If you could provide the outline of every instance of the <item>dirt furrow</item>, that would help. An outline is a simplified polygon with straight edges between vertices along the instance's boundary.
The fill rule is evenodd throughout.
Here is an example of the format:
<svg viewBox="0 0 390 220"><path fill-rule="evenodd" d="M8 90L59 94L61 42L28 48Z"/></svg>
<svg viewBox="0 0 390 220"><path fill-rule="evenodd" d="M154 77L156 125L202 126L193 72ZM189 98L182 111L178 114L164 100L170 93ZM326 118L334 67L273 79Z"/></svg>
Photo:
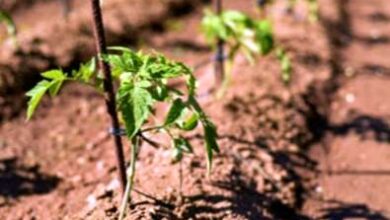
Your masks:
<svg viewBox="0 0 390 220"><path fill-rule="evenodd" d="M333 1L337 10L329 13L336 19L332 21L325 16L324 24L327 29L333 53L333 77L328 85L328 90L332 95L328 102L321 139L322 143L313 148L311 155L319 161L319 175L316 190L306 204L305 208L309 216L321 219L348 219L352 218L367 219L386 219L390 217L390 188L388 184L390 180L390 114L390 103L388 99L390 92L390 79L388 73L388 60L390 48L389 34L390 30L390 2L386 0L379 0L369 1L359 0L347 1Z"/></svg>

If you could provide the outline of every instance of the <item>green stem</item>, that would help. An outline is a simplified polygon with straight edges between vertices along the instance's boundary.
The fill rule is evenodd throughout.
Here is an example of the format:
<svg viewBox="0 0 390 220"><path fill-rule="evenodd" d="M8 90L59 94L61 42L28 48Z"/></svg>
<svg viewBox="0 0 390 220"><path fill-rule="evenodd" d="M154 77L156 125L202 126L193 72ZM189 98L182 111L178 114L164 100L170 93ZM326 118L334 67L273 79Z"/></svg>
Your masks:
<svg viewBox="0 0 390 220"><path fill-rule="evenodd" d="M137 155L139 144L139 140L137 136L132 139L133 150L132 148L131 154L131 158L130 165L127 172L127 182L125 190L120 208L120 214L118 220L123 220L126 210L128 203L131 202L131 192L133 188L134 182L135 172L135 168Z"/></svg>
<svg viewBox="0 0 390 220"><path fill-rule="evenodd" d="M151 131L155 130L159 130L165 127L163 126L165 125L160 125L158 126L157 126L146 128L140 131L142 133Z"/></svg>
<svg viewBox="0 0 390 220"><path fill-rule="evenodd" d="M223 79L223 81L221 87L217 93L216 96L217 99L221 99L224 95L231 82L232 76L233 61L230 57L226 62L226 68L225 75Z"/></svg>

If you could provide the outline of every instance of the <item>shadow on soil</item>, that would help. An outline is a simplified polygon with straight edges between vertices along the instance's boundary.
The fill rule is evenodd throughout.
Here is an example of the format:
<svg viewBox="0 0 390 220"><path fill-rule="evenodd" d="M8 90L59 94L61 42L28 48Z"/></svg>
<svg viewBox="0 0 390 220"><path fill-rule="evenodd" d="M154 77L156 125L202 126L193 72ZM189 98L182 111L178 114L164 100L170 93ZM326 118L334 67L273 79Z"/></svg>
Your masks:
<svg viewBox="0 0 390 220"><path fill-rule="evenodd" d="M367 46L374 46L384 44L388 44L390 42L390 38L387 36L355 36L354 39L358 41L359 41Z"/></svg>
<svg viewBox="0 0 390 220"><path fill-rule="evenodd" d="M390 67L383 66L375 64L365 64L361 69L361 71L367 73L367 72L373 74L377 75L381 75L385 76L390 77Z"/></svg>
<svg viewBox="0 0 390 220"><path fill-rule="evenodd" d="M351 219L374 220L389 220L389 218L385 216L385 214L379 211L372 210L368 206L364 204L354 203L346 203L338 201L323 201L333 206L322 210L323 215L317 219L320 220L344 220Z"/></svg>
<svg viewBox="0 0 390 220"><path fill-rule="evenodd" d="M189 204L229 204L225 206L217 208L213 207L197 205L193 205L187 208L186 212L184 214L184 219L188 219L195 218L198 213L220 213L222 218L224 213L230 212L246 218L244 219L262 219L266 220L277 219L293 220L298 219L304 220L309 218L306 216L299 214L295 208L287 206L277 199L268 196L255 190L257 182L245 180L240 172L236 171L231 175L229 180L223 181L219 181L212 183L213 186L225 191L231 192L232 196L212 195L206 195L202 194L189 197Z"/></svg>
<svg viewBox="0 0 390 220"><path fill-rule="evenodd" d="M330 54L330 60L327 61L331 71L329 79L324 82L314 83L302 97L303 107L300 109L301 113L305 115L306 125L313 136L310 141L306 143L308 147L316 146L319 144L327 148L323 144L325 136L331 127L328 116L330 115L330 104L337 93L338 89L342 86L345 79L343 76L343 60L342 49L348 46L353 41L353 32L351 28L351 20L347 8L346 9L349 0L337 1L338 17L340 19L334 20L321 16L320 22L326 31L326 35L328 42ZM320 63L320 59L310 58L316 61L312 64ZM308 61L301 58L301 62L305 63Z"/></svg>
<svg viewBox="0 0 390 220"><path fill-rule="evenodd" d="M361 176L359 175L370 176L385 176L390 175L390 170L329 170L331 171L326 171L324 172L330 175L356 175Z"/></svg>
<svg viewBox="0 0 390 220"><path fill-rule="evenodd" d="M265 177L266 181L270 181L272 186L271 189L264 191L258 191L256 181L243 174L238 167L242 166L241 159L237 159L238 161L233 172L229 176L229 178L223 181L213 182L212 186L218 189L216 192L220 191L229 192L222 195L217 194L211 195L207 193L188 197L188 203L182 217L186 219L196 218L197 215L214 216L218 216L218 219L223 219L227 213L233 213L246 219L300 219L304 220L310 218L300 213L306 193L307 176L301 176L301 172L317 173L317 163L305 153L308 141L310 142L310 138L300 138L300 133L286 141L296 144L302 148L298 151L293 151L285 149L272 149L266 140L272 140L274 137L263 135L272 132L264 128L259 127L258 136L254 136L254 140L248 140L234 134L220 134L219 140L226 140L234 145L239 146L245 145L245 149L254 152L260 150L271 156L273 162L282 170L288 174L281 180L273 181L272 178ZM290 184L294 186L293 195L295 200L293 205L286 205L276 195L282 192L283 188ZM282 105L284 110L291 108L288 103L284 103L276 97L270 97L266 96L255 100L261 102L273 103L276 105ZM230 111L236 112L238 114L242 111L249 111L246 101L234 99L236 104L240 102L241 104L237 106L229 106ZM258 113L267 110L260 108L255 111ZM202 135L197 135L192 138L202 139ZM279 124L270 130L275 131L280 126ZM282 123L291 123L287 119ZM252 112L250 114L256 114Z"/></svg>
<svg viewBox="0 0 390 220"><path fill-rule="evenodd" d="M161 207L157 212L153 214L154 219L160 219L164 218L175 219L223 219L229 216L240 216L250 220L256 220L260 219L265 220L309 220L310 218L297 212L294 207L290 207L278 199L273 198L268 195L261 193L256 190L256 181L245 178L237 169L230 177L230 179L223 181L216 181L211 183L212 186L229 193L231 196L207 193L184 197L184 203L179 206L182 211L181 216L176 216L174 211L175 205L166 203L152 198L153 202L141 202L133 205L140 206L158 205Z"/></svg>
<svg viewBox="0 0 390 220"><path fill-rule="evenodd" d="M386 23L390 21L390 17L386 14L382 12L375 12L371 14L368 17L370 21L377 23Z"/></svg>
<svg viewBox="0 0 390 220"><path fill-rule="evenodd" d="M58 177L42 173L39 168L39 166L33 166L31 167L20 165L17 158L11 158L7 159L0 160L0 196L7 198L16 198L22 196L32 195L37 194L44 194L54 190L57 186L60 180Z"/></svg>
<svg viewBox="0 0 390 220"><path fill-rule="evenodd" d="M347 0L337 1L338 15L339 20L329 20L326 18L321 18L321 22L326 31L331 53L329 62L332 72L330 79L326 82L320 85L314 85L310 90L309 95L302 98L309 108L308 112L310 112L307 122L310 129L314 133L313 145L317 143L324 143L326 146L326 134L330 134L338 136L344 136L351 132L355 132L363 139L374 139L375 141L389 143L390 139L390 127L387 120L373 116L367 115L355 115L345 122L338 124L331 124L328 117L330 109L330 104L334 98L338 90L346 80L343 65L344 61L343 54L343 49L349 46L354 39L368 46L374 46L378 44L386 44L390 42L389 37L385 36L380 36L375 38L355 36L351 28L351 23L348 5L353 1ZM322 209L322 214L317 220L340 220L353 219L376 220L388 220L389 218L385 216L384 212L373 210L366 204L352 203L348 203L337 201L320 201L320 202L329 204L330 208ZM390 175L390 170L342 170L320 171L323 175ZM367 64L358 71L368 72L380 75L386 75L390 74L389 68L371 64ZM390 19L387 15L378 12L372 14L367 18L374 23L379 22L388 22Z"/></svg>
<svg viewBox="0 0 390 220"><path fill-rule="evenodd" d="M336 135L340 135L344 136L350 132L354 132L359 135L363 139L368 139L372 138L379 142L383 142L388 143L390 142L390 127L388 123L383 119L366 115L362 115L356 117L351 120L339 125L330 125L329 129L332 133Z"/></svg>
<svg viewBox="0 0 390 220"><path fill-rule="evenodd" d="M329 106L338 90L346 80L343 65L344 60L342 52L353 40L361 41L368 44L389 43L389 37L381 37L374 39L367 37L356 37L352 29L348 8L349 0L337 1L339 18L338 20L332 20L322 17L321 22L326 31L329 44L329 48L331 52L331 58L329 62L332 71L331 76L328 81L319 85L314 85L303 99L308 109L306 111L308 116L306 121L310 131L312 131L314 136L311 145L322 142L325 134L329 133L342 136L346 135L350 132L356 132L363 139L367 139L372 138L379 142L390 143L390 127L386 120L374 116L366 115L356 115L351 119L341 124L331 124L328 117L330 111ZM371 72L380 75L385 75L390 74L389 68L380 66L367 64L358 72ZM379 13L371 15L370 19L374 21L385 21L389 18Z"/></svg>

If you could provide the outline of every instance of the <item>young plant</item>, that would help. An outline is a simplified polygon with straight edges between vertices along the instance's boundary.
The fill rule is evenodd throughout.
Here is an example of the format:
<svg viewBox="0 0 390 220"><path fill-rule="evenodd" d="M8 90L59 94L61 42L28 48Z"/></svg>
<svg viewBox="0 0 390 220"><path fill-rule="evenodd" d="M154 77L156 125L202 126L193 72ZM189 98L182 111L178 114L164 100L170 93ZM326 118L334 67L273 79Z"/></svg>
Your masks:
<svg viewBox="0 0 390 220"><path fill-rule="evenodd" d="M208 118L198 103L195 97L196 91L196 80L191 69L179 62L174 62L159 54L145 54L141 52L137 53L127 48L119 47L112 47L108 53L105 43L104 29L99 0L91 0L95 39L101 72L96 71L96 60L94 59L85 64L81 64L79 69L67 73L59 69L52 70L42 73L43 80L39 83L26 94L29 98L27 113L27 120L32 117L42 98L47 93L54 97L58 94L65 82L75 81L93 88L105 98L108 112L112 120L112 127L111 131L115 136L116 149L118 158L118 166L122 183L126 187L120 211L120 219L122 219L133 188L135 173L135 165L141 142L156 143L145 136L145 133L160 132L165 134L171 139L174 161L180 161L184 153L192 153L192 148L189 142L185 137L185 133L195 129L199 124L203 126L208 175L210 171L214 152L219 152L216 127ZM120 136L123 132L132 144L131 161L126 176L123 168L124 162ZM154 123L150 119L156 112L156 106L159 102L171 106L165 118L161 123ZM169 80L183 78L186 83L186 88L181 90L168 86ZM119 129L120 123L117 117L118 112L121 116L125 130ZM119 88L115 94L112 81L116 81Z"/></svg>
<svg viewBox="0 0 390 220"><path fill-rule="evenodd" d="M11 16L8 12L5 11L0 9L0 23L4 23L7 31L7 33L11 39L15 48L19 47L18 46L16 35L17 35L17 31L16 26Z"/></svg>
<svg viewBox="0 0 390 220"><path fill-rule="evenodd" d="M250 63L254 63L255 56L260 55L265 55L271 52L274 46L274 41L271 22L264 20L254 20L243 13L232 10L224 11L218 15L209 10L205 10L205 15L202 21L202 30L208 42L214 47L219 39L222 39L228 47L228 52L226 56L227 62L226 71L223 84L217 96L222 96L230 81L232 67L234 59L239 52L245 55L245 56Z"/></svg>
<svg viewBox="0 0 390 220"><path fill-rule="evenodd" d="M181 63L172 61L161 55L156 54L148 55L141 52L137 53L129 49L121 47L113 47L110 54L101 54L102 59L109 63L113 71L113 78L119 86L116 96L117 104L116 109L120 113L125 129L125 135L132 142L131 164L127 172L127 182L126 191L121 210L124 211L133 185L135 172L135 164L139 149L140 141L144 140L149 141L145 136L146 133L162 132L171 139L174 161L180 161L184 153L192 153L192 148L189 142L185 137L184 133L195 129L199 123L203 127L208 173L211 169L211 164L214 152L218 152L217 135L216 128L206 115L196 100L195 96L196 88L196 81L190 68ZM44 94L57 95L64 83L68 81L76 81L95 88L98 92L102 92L102 76L95 71L95 62L94 58L89 62L81 65L79 69L67 74L59 69L47 71L41 74L45 78L26 94L31 98L28 103L27 118L30 119ZM149 119L155 112L156 103L164 103L171 106L163 122L154 124ZM183 78L186 83L186 90L180 90L168 87L169 80Z"/></svg>
<svg viewBox="0 0 390 220"><path fill-rule="evenodd" d="M281 71L281 76L282 80L286 85L290 83L291 79L292 65L290 59L287 54L283 48L279 47L276 51L276 55L280 63Z"/></svg>

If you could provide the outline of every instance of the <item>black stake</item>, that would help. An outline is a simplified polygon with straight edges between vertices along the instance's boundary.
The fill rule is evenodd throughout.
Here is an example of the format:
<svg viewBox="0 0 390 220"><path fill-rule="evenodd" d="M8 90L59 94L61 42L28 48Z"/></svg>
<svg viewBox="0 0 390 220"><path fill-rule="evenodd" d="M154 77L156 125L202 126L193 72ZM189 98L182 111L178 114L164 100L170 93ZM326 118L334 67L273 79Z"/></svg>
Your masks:
<svg viewBox="0 0 390 220"><path fill-rule="evenodd" d="M113 130L119 130L120 126L118 118L116 111L115 95L112 80L111 70L109 64L100 58L99 60L100 67L103 72L104 76L104 83L103 83L105 94L105 99L107 111L111 118L112 126ZM104 33L104 29L102 15L99 0L91 0L92 11L93 19L93 25L96 47L98 55L105 54L107 53L106 42ZM120 136L114 134L114 139L116 148L117 164L120 180L121 180L122 192L124 192L126 185L126 172L122 141Z"/></svg>
<svg viewBox="0 0 390 220"><path fill-rule="evenodd" d="M215 67L216 81L216 85L219 86L221 85L224 77L224 53L224 42L222 39L218 39L217 43L216 60ZM215 9L218 15L221 15L222 11L222 0L216 0Z"/></svg>

